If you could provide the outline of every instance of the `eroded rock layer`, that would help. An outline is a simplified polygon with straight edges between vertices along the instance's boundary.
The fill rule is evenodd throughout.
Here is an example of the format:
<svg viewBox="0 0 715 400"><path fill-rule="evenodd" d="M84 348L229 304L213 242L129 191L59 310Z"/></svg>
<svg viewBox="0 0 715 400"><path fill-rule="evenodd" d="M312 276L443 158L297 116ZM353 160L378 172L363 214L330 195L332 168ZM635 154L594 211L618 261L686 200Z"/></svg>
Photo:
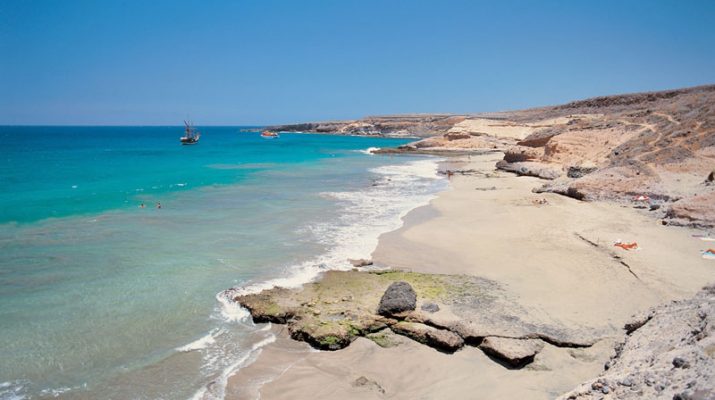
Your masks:
<svg viewBox="0 0 715 400"><path fill-rule="evenodd" d="M563 395L559 399L601 399L606 394L615 399L715 399L715 287L709 286L692 299L674 302L655 308L626 326L628 334L623 342L616 347L615 355L606 365L606 370L601 376L583 384L573 391Z"/></svg>
<svg viewBox="0 0 715 400"><path fill-rule="evenodd" d="M715 169L715 84L677 90L598 97L556 106L506 112L463 115L427 114L369 117L358 120L300 124L271 127L278 130L367 135L406 135L426 138L394 149L380 149L384 153L446 153L500 151L506 155L496 167L521 175L534 176L548 180L538 191L557 193L588 201L605 200L624 202L643 201L645 206L653 209L655 215L670 224L709 227L715 226L715 180L712 176Z"/></svg>

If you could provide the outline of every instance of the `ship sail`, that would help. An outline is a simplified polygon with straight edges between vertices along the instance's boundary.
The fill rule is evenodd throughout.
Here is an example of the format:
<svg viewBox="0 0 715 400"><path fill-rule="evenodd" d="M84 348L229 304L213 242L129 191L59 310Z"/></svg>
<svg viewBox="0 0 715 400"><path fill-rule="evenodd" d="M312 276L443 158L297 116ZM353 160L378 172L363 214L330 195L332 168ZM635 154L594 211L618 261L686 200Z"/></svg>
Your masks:
<svg viewBox="0 0 715 400"><path fill-rule="evenodd" d="M185 128L185 132L184 136L180 138L181 144L186 145L196 144L198 141L201 135L193 126L189 121L184 120Z"/></svg>

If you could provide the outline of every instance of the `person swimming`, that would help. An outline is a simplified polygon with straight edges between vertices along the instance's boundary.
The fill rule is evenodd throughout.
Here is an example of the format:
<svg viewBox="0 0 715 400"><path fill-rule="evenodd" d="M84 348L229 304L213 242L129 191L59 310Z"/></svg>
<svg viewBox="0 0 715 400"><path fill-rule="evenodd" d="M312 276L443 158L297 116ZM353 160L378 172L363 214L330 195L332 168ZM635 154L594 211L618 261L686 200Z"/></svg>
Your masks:
<svg viewBox="0 0 715 400"><path fill-rule="evenodd" d="M140 208L145 208L145 204L143 203L141 203L139 207Z"/></svg>
<svg viewBox="0 0 715 400"><path fill-rule="evenodd" d="M159 209L163 208L162 207L161 203L159 202L156 203L156 208Z"/></svg>

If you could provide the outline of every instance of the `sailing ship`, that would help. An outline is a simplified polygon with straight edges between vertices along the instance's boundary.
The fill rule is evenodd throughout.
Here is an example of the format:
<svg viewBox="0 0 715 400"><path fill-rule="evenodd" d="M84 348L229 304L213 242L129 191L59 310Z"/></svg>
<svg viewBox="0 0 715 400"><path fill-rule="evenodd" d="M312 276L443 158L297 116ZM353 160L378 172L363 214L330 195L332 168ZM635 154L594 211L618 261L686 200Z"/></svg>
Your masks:
<svg viewBox="0 0 715 400"><path fill-rule="evenodd" d="M191 123L191 122L184 121L185 127L185 132L184 136L180 138L181 145L192 145L198 143L201 135L200 132L195 129Z"/></svg>
<svg viewBox="0 0 715 400"><path fill-rule="evenodd" d="M279 138L279 137L278 133L266 130L265 130L261 133L261 137L262 137L266 139L272 139Z"/></svg>

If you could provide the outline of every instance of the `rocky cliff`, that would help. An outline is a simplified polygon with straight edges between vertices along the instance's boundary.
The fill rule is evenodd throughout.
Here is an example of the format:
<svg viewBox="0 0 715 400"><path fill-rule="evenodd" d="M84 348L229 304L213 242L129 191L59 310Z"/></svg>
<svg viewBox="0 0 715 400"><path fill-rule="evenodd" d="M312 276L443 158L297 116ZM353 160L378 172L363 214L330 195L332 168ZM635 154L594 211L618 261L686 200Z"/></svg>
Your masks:
<svg viewBox="0 0 715 400"><path fill-rule="evenodd" d="M559 397L560 400L595 399L611 398L616 399L653 399L702 400L715 399L715 286L705 287L695 298L674 302L658 307L639 317L625 327L627 334L624 341L617 345L614 356L605 366L606 370L601 376L583 384L571 392Z"/></svg>
<svg viewBox="0 0 715 400"><path fill-rule="evenodd" d="M531 132L513 145L506 148L504 160L498 164L499 168L521 174L538 176L552 181L544 185L540 190L560 193L584 200L597 200L642 201L644 206L660 210L672 223L708 226L715 224L715 187L710 176L715 166L715 85L688 89L651 93L594 98L544 110L545 115L562 114L557 119L543 120L542 127ZM533 112L514 113L513 118L538 118L540 114Z"/></svg>
<svg viewBox="0 0 715 400"><path fill-rule="evenodd" d="M370 117L359 120L277 126L270 129L348 134L387 135L406 135L426 138L395 149L384 149L380 152L443 153L486 151L502 151L505 155L496 167L522 175L536 176L547 180L537 191L559 193L586 201L607 200L632 203L636 206L653 210L654 215L671 224L710 227L715 226L715 84L677 90L598 97L555 106L516 111L467 115L417 115Z"/></svg>

